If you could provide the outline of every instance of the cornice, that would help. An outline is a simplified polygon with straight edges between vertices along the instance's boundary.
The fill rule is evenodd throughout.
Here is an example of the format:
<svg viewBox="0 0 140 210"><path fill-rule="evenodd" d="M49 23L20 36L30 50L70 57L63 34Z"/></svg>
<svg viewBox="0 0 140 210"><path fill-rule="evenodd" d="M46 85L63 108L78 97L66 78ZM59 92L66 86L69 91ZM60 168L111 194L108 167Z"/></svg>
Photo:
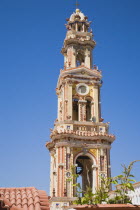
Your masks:
<svg viewBox="0 0 140 210"><path fill-rule="evenodd" d="M68 49L66 49L67 45L72 45L70 44L74 45L78 45L82 46L91 47L93 49L95 47L96 43L94 40L84 40L82 41L76 38L68 38L70 39L66 39L64 42L64 46L61 51L63 53L61 54L66 53L64 52Z"/></svg>
<svg viewBox="0 0 140 210"><path fill-rule="evenodd" d="M70 138L59 139L51 141L46 143L46 147L50 150L51 153L52 149L64 146L64 147L77 148L84 148L91 149L98 148L111 149L111 143L105 142L102 143L100 139L96 139L96 141L92 141L92 143L90 140L86 141L83 139L76 139L72 137L68 137Z"/></svg>
<svg viewBox="0 0 140 210"><path fill-rule="evenodd" d="M94 122L84 121L85 122L81 121L67 120L63 121L59 121L55 122L56 127L57 126L63 124L68 124L79 125L90 126L94 126L92 127L97 126L104 126L108 128L109 127L109 123L98 122Z"/></svg>
<svg viewBox="0 0 140 210"><path fill-rule="evenodd" d="M72 148L85 148L89 149L100 148L109 149L112 147L110 145L106 145L101 143L102 144L93 144L95 145L91 144L86 144L85 146L85 142L83 146L82 147L81 143L69 143L63 142L59 142L55 144L55 147L60 147L64 146Z"/></svg>
<svg viewBox="0 0 140 210"><path fill-rule="evenodd" d="M77 131L69 130L60 131L54 130L51 134L50 136L52 140L58 139L69 138L67 137L78 139L93 141L98 139L101 140L106 140L111 143L115 140L115 136L111 134L104 133L98 132L89 132L91 131L85 132L87 131L83 132L82 132L78 130Z"/></svg>
<svg viewBox="0 0 140 210"><path fill-rule="evenodd" d="M74 67L70 67L63 69L60 70L60 75L63 75L68 73L68 74L72 73L70 74L74 73L78 73L78 72L83 74L84 76L84 73L89 73L90 75L94 75L95 77L95 75L99 77L102 77L101 72L102 74L102 71L94 68L93 69L89 68L84 65L79 65L81 66Z"/></svg>
<svg viewBox="0 0 140 210"><path fill-rule="evenodd" d="M59 76L57 85L57 89L59 89L61 85L67 81L72 82L70 83L80 82L78 83L82 82L92 84L93 82L93 85L97 85L101 86L102 84L101 80L102 76L101 71L94 69L90 69L84 66L79 66L81 67L76 67L63 70L60 71L60 75Z"/></svg>

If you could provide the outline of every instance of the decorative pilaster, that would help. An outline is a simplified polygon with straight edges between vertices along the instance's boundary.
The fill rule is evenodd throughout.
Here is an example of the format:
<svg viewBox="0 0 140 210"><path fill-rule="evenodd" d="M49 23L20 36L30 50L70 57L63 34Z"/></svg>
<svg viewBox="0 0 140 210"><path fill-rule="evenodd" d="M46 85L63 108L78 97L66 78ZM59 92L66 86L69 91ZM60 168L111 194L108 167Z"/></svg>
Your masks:
<svg viewBox="0 0 140 210"><path fill-rule="evenodd" d="M59 94L58 96L58 109L57 114L59 122L61 119L61 98Z"/></svg>
<svg viewBox="0 0 140 210"><path fill-rule="evenodd" d="M58 150L58 181L57 185L58 183L57 189L58 187L57 195L58 193L58 197L63 197L64 195L64 163L65 165L64 160L64 147L59 147Z"/></svg>
<svg viewBox="0 0 140 210"><path fill-rule="evenodd" d="M74 47L69 47L67 51L67 63L66 61L67 68L72 68L76 66L76 53Z"/></svg>
<svg viewBox="0 0 140 210"><path fill-rule="evenodd" d="M99 106L98 97L99 99L98 94L98 86L94 86L93 92L94 96L94 115L96 119L96 122L99 122Z"/></svg>
<svg viewBox="0 0 140 210"><path fill-rule="evenodd" d="M93 178L92 176L93 180L92 192L95 193L98 185L97 184L97 176L98 166L97 165L93 165L92 168L93 172L92 170Z"/></svg>
<svg viewBox="0 0 140 210"><path fill-rule="evenodd" d="M68 112L67 119L72 120L72 110L73 112L72 107L72 83L70 82L68 82Z"/></svg>
<svg viewBox="0 0 140 210"><path fill-rule="evenodd" d="M85 54L85 66L89 68L90 70L91 66L91 61L90 50L88 49L86 49Z"/></svg>

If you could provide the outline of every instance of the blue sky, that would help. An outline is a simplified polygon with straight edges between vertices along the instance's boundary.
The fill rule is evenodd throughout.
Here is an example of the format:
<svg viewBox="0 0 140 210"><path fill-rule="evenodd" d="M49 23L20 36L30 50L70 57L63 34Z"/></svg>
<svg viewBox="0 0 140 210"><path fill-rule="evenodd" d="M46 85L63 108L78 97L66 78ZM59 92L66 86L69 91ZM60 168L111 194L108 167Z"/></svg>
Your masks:
<svg viewBox="0 0 140 210"><path fill-rule="evenodd" d="M0 100L0 159L1 164L0 183L0 187L11 187L34 186L40 189L45 189L49 194L49 153L45 147L45 142L49 140L50 128L53 128L53 123L56 118L57 106L57 101L55 89L60 69L63 68L63 57L60 52L66 32L65 25L66 20L75 9L75 0L55 0L51 1L43 0L0 0ZM80 0L80 8L89 18L92 22L92 27L97 45L94 51L94 62L103 72L102 103L102 116L106 122L110 122L110 132L116 134L116 140L113 144L111 153L112 171L113 176L121 174L121 163L129 164L129 162L140 158L140 129L139 125L140 109L140 30L139 24L140 20L140 0ZM136 163L133 172L136 176L136 180L140 182L140 163Z"/></svg>

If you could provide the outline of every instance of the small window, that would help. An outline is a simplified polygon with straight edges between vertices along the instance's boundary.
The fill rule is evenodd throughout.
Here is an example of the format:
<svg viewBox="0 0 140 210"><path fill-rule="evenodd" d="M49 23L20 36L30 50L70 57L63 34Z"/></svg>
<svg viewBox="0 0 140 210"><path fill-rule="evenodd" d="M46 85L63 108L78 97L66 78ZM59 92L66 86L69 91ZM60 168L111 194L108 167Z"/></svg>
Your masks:
<svg viewBox="0 0 140 210"><path fill-rule="evenodd" d="M86 93L87 88L86 87L86 86L81 85L80 87L79 85L78 92L81 93Z"/></svg>

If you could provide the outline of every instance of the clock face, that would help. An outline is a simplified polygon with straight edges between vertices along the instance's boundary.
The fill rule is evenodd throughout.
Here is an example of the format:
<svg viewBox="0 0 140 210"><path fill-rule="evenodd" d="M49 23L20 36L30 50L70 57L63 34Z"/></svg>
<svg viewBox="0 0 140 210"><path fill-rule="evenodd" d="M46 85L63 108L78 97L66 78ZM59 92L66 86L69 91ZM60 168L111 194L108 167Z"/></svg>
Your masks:
<svg viewBox="0 0 140 210"><path fill-rule="evenodd" d="M80 85L79 83L76 87L76 90L78 94L83 95L87 95L89 92L89 88L86 84L82 83Z"/></svg>

